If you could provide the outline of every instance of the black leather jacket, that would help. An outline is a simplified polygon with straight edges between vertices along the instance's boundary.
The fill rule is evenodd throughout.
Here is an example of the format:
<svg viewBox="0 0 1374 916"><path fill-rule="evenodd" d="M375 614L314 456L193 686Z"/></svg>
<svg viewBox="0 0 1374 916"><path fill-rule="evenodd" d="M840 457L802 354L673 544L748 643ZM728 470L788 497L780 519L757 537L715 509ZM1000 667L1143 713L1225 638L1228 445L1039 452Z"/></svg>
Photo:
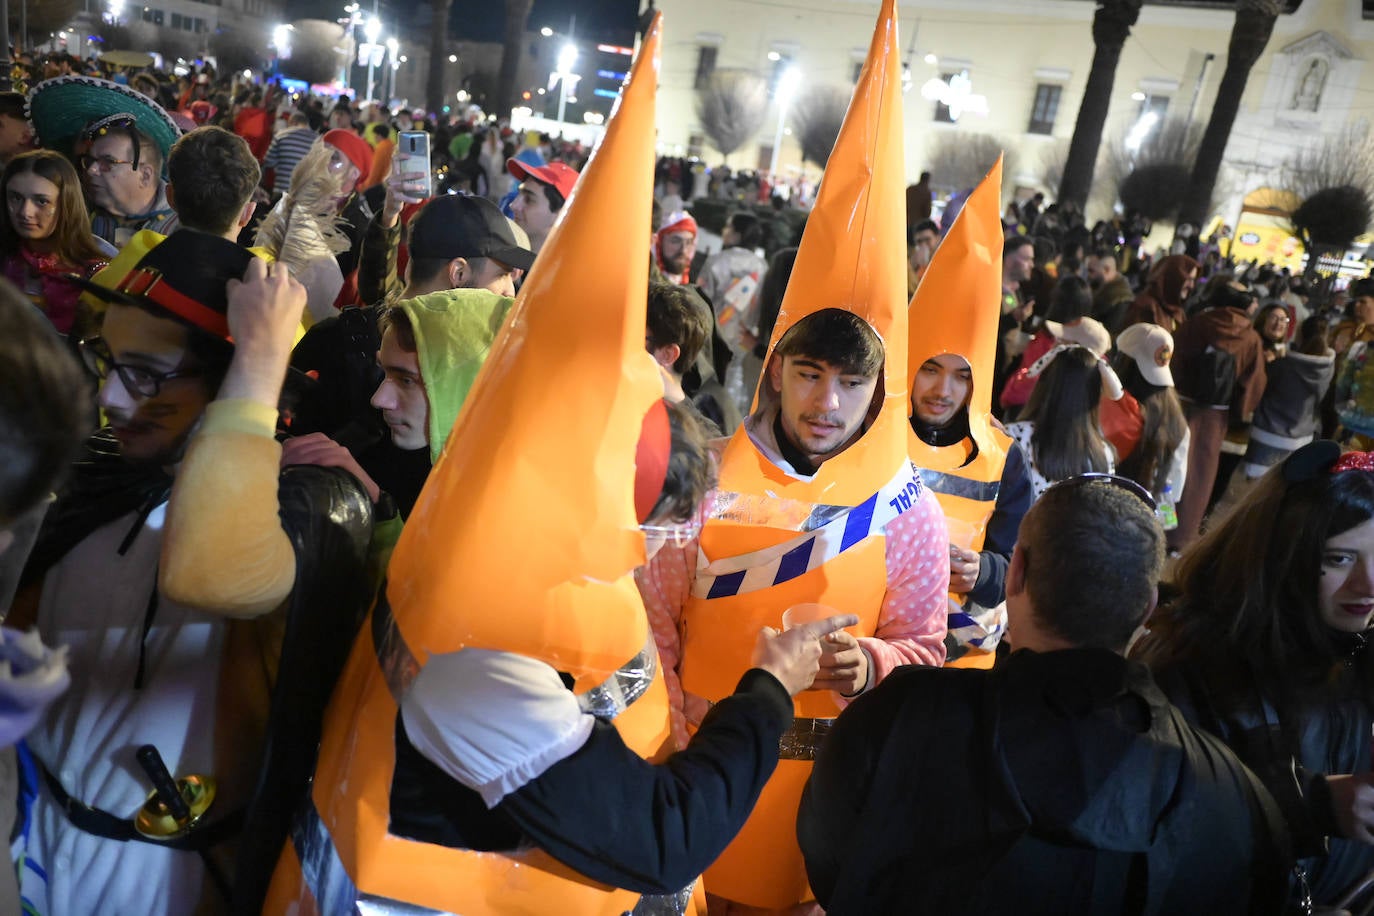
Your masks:
<svg viewBox="0 0 1374 916"><path fill-rule="evenodd" d="M1353 666L1364 663L1364 639L1351 639L1348 659L1338 661L1331 678L1325 684L1287 696L1268 686L1244 660L1214 657L1202 663L1165 665L1154 671L1158 684L1192 723L1222 738L1263 781L1288 819L1298 865L1306 872L1315 903L1332 903L1374 867L1374 847L1338 837L1326 775L1370 772L1374 703ZM1298 899L1300 888L1295 880L1291 898Z"/></svg>

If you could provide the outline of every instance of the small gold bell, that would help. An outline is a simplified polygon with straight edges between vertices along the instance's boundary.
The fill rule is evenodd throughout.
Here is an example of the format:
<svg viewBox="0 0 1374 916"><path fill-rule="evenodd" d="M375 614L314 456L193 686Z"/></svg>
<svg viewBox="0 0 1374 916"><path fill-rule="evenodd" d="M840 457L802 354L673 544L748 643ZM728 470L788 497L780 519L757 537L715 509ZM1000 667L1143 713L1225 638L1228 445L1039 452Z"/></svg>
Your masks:
<svg viewBox="0 0 1374 916"><path fill-rule="evenodd" d="M155 840L172 840L186 833L198 823L215 798L216 787L213 778L194 774L174 780L154 745L144 745L137 751L136 758L155 786L135 818L135 828L142 836Z"/></svg>

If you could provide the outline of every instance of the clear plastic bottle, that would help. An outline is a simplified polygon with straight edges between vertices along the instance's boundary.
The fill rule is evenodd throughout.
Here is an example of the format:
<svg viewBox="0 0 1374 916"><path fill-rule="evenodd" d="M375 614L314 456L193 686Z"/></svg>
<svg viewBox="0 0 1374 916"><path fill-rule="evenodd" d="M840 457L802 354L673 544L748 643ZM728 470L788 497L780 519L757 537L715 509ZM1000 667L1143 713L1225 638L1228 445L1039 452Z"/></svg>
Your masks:
<svg viewBox="0 0 1374 916"><path fill-rule="evenodd" d="M1163 529L1167 531L1178 528L1178 519L1172 485L1166 484L1156 507L1156 515L1160 522Z"/></svg>

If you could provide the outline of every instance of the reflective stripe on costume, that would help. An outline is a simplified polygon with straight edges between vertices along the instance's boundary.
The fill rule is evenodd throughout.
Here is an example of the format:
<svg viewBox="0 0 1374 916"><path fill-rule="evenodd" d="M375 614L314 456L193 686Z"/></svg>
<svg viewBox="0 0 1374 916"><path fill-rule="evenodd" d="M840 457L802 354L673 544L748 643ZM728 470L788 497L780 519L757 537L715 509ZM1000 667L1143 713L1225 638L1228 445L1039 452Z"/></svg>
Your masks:
<svg viewBox="0 0 1374 916"><path fill-rule="evenodd" d="M760 550L710 561L700 547L696 576L691 590L694 597L712 599L747 593L779 585L814 569L883 529L891 521L912 506L920 491L914 468L908 465L899 470L888 484L858 505L851 508L827 506L829 518L823 525L802 535Z"/></svg>
<svg viewBox="0 0 1374 916"><path fill-rule="evenodd" d="M982 439L992 447L980 448L977 457L965 464L970 448L969 439L942 448L928 445L911 432L908 439L911 458L920 468L920 476L934 493L945 515L952 543L977 551L983 548L987 524L995 508L1008 450L1012 447L1012 440L989 425ZM961 645L991 651L1005 633L1005 613L998 608L982 609L968 604L966 596L950 593L949 633Z"/></svg>

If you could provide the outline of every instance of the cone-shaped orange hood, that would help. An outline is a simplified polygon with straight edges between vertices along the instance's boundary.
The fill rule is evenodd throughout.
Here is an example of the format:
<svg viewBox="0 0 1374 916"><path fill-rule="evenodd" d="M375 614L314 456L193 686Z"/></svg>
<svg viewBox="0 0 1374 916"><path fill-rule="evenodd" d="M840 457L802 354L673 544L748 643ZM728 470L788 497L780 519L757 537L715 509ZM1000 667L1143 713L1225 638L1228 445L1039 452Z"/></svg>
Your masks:
<svg viewBox="0 0 1374 916"><path fill-rule="evenodd" d="M609 603L638 599L628 575L645 556L633 501L636 445L647 410L663 393L660 375L644 347L647 280L639 253L649 240L655 141L655 97L659 66L660 24L658 16L647 34L601 144L580 177L504 325L406 525L389 568L388 596L399 622L416 614L447 616L463 645L491 645L491 633L521 631L553 656L581 644L580 629ZM422 661L431 647L411 646ZM608 671L626 659L606 659Z"/></svg>
<svg viewBox="0 0 1374 916"><path fill-rule="evenodd" d="M884 402L877 419L860 440L822 465L814 480L823 487L826 481L852 481L860 489L873 483L863 499L891 476L905 450L907 329L905 219L900 202L904 198L903 129L900 85L901 64L895 3L884 0L863 70L824 173L817 200L808 220L770 345L770 357L784 333L805 316L826 308L845 308L866 319L885 342ZM875 451L883 456L884 480L870 480L867 471L855 480L855 468L872 464ZM777 403L765 370L756 399L755 409Z"/></svg>
<svg viewBox="0 0 1374 916"><path fill-rule="evenodd" d="M1001 220L1000 200L1002 157L971 194L931 260L910 306L908 390L922 362L934 355L956 354L967 360L972 371L973 389L969 407L970 429L981 450L991 448L988 423L1001 303L1002 254L1004 232Z"/></svg>

